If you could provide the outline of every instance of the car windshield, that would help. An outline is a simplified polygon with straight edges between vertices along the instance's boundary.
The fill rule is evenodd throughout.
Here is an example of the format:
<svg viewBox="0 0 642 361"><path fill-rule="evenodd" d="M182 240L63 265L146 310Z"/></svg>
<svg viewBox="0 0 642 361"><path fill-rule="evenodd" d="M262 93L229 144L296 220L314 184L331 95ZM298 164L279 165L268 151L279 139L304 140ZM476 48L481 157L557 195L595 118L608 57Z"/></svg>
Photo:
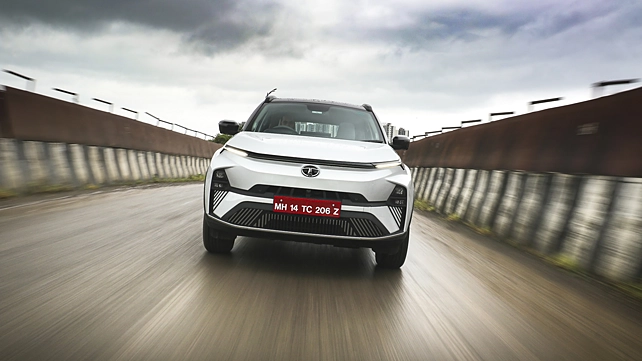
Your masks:
<svg viewBox="0 0 642 361"><path fill-rule="evenodd" d="M252 122L246 127L244 131L271 133L350 140L374 142L384 142L382 133L377 121L371 113L365 110L357 109L336 105L313 103L300 103L273 102L264 105Z"/></svg>

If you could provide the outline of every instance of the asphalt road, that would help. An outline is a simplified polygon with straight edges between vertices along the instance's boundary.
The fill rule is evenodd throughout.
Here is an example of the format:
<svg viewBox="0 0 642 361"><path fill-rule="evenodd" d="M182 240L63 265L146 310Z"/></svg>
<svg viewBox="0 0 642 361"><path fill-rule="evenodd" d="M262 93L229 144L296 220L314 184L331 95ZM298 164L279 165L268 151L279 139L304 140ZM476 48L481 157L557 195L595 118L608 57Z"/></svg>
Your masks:
<svg viewBox="0 0 642 361"><path fill-rule="evenodd" d="M642 304L600 284L549 266L532 256L430 215L414 213L408 260L400 272L376 269L372 251L247 238L238 239L231 256L207 255L201 243L202 185L192 184L94 193L35 202L31 199L0 203L0 360L598 360L642 360Z"/></svg>

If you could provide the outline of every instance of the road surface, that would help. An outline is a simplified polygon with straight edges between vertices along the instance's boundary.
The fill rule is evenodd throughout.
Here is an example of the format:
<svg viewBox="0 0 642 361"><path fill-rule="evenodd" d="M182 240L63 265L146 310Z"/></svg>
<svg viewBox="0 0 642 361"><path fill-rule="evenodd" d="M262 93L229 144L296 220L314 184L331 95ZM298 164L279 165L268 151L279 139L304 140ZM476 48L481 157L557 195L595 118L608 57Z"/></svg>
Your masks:
<svg viewBox="0 0 642 361"><path fill-rule="evenodd" d="M400 272L376 269L372 251L247 238L239 238L230 256L209 255L201 244L202 185L184 185L113 190L35 201L31 198L0 203L0 360L637 360L642 360L642 304L598 283L555 268L512 247L477 235L460 224L446 222L431 214L414 214L408 260Z"/></svg>

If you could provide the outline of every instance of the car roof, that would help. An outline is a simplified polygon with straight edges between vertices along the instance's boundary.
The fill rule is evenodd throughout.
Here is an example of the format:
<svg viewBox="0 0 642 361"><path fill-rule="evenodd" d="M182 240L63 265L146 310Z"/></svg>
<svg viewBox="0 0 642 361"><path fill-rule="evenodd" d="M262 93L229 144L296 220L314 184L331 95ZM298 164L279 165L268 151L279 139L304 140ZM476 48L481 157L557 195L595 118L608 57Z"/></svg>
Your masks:
<svg viewBox="0 0 642 361"><path fill-rule="evenodd" d="M270 102L284 102L307 103L314 103L328 105L333 105L346 107L363 110L366 110L365 105L356 105L352 104L333 101L326 100L312 99L290 98L281 98L271 97Z"/></svg>

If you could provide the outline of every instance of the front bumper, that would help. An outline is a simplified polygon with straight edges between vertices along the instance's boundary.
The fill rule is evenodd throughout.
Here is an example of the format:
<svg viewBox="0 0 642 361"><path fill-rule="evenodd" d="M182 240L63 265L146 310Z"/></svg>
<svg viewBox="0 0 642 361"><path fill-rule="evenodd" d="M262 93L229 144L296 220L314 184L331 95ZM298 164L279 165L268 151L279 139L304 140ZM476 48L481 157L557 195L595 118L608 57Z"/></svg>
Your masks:
<svg viewBox="0 0 642 361"><path fill-rule="evenodd" d="M332 235L318 234L299 232L278 230L264 229L237 225L224 221L217 217L206 214L205 220L210 228L220 231L241 236L292 241L308 243L331 245L339 247L360 248L371 248L376 251L391 252L397 249L406 236L406 233L398 233L385 236L369 238L360 238Z"/></svg>

